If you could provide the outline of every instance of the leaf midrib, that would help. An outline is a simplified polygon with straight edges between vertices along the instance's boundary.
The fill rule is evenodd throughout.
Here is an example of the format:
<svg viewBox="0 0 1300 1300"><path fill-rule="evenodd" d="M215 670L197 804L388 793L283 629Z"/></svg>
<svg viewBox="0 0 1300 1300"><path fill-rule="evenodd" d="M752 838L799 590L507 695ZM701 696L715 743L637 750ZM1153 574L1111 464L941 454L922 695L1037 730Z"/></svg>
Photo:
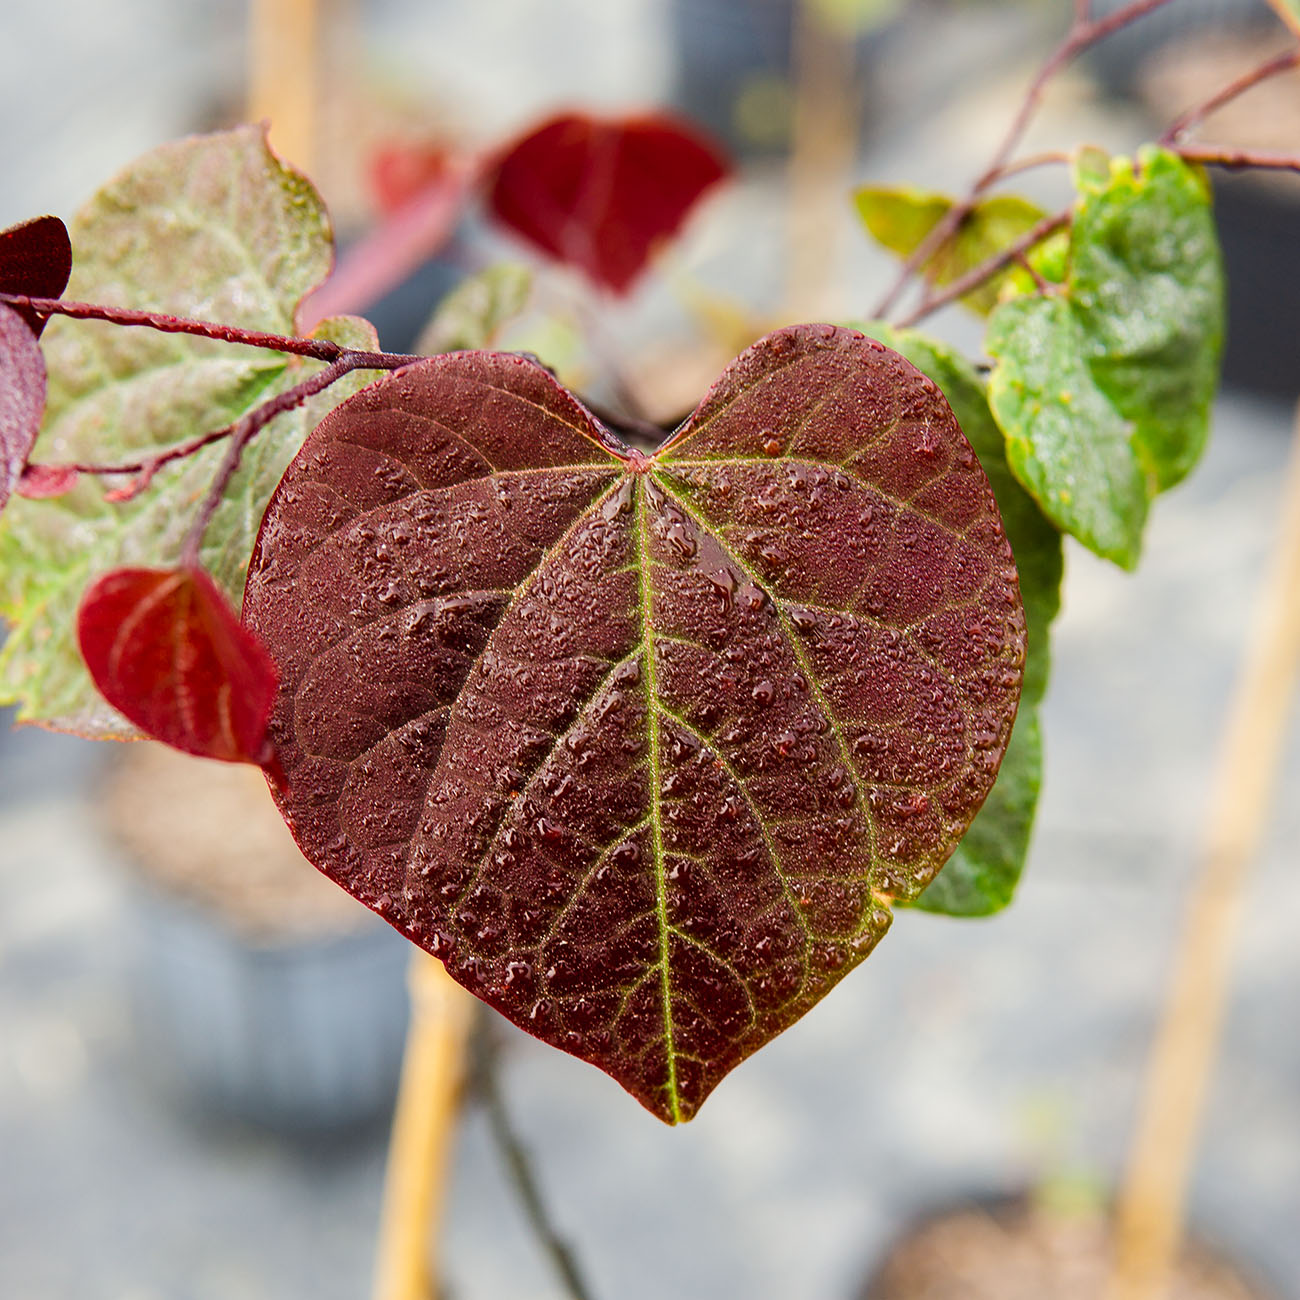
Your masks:
<svg viewBox="0 0 1300 1300"><path fill-rule="evenodd" d="M646 475L639 475L636 485L636 501L633 515L637 546L642 655L644 668L647 727L647 747L650 781L650 822L654 849L656 901L660 932L660 964L668 1080L668 1096L674 1124L683 1120L677 1083L675 1045L673 1027L669 957L670 928L667 913L665 857L662 828L659 719L659 709L654 646L653 608L646 520L649 505Z"/></svg>

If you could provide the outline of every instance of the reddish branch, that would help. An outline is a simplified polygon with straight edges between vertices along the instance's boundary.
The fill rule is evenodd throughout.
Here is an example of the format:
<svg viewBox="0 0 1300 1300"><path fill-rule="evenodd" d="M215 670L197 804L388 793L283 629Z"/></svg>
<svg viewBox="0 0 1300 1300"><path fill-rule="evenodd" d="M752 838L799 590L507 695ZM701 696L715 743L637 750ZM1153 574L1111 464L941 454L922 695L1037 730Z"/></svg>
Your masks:
<svg viewBox="0 0 1300 1300"><path fill-rule="evenodd" d="M353 350L330 340L278 335L165 314L57 299L35 298L24 295L0 293L0 303L30 310L42 316L61 315L77 319L100 320L120 326L149 328L159 332L193 335L217 341L288 353L331 363L346 355L366 359L351 368L393 369L422 359L417 356Z"/></svg>
<svg viewBox="0 0 1300 1300"><path fill-rule="evenodd" d="M973 184L966 198L955 204L906 260L896 280L871 314L883 318L891 309L913 275L931 259L953 236L974 209L979 199L1004 173L1034 114L1051 79L1086 48L1169 2L1165 0L1134 0L1103 18L1093 20L1087 0L1077 0L1074 10L1074 20L1065 38L1042 65L1029 87L1018 111L987 169Z"/></svg>
<svg viewBox="0 0 1300 1300"><path fill-rule="evenodd" d="M1000 170L996 179L1000 182L1011 176L1042 166L1053 164L1070 164L1074 158L1070 152L1062 150L1052 150L1026 156L1004 165Z"/></svg>
<svg viewBox="0 0 1300 1300"><path fill-rule="evenodd" d="M314 395L324 390L353 370L368 368L352 356L345 354L325 368L294 387L272 398L238 420L225 431L230 438L230 445L182 546L180 562L198 565L200 547L207 527L220 504L231 479L237 470L245 447L275 418L297 407Z"/></svg>
<svg viewBox="0 0 1300 1300"><path fill-rule="evenodd" d="M1008 265L1021 259L1026 252L1058 230L1069 224L1072 215L1068 209L1044 218L1018 240L962 276L950 282L939 292L928 295L913 312L897 323L902 327L910 327L940 308L979 287Z"/></svg>
<svg viewBox="0 0 1300 1300"><path fill-rule="evenodd" d="M119 502L131 499L145 489L163 466L189 457L215 442L230 439L229 449L212 482L182 548L182 562L197 564L201 540L240 462L245 447L275 418L297 407L355 369L392 371L423 359L416 355L352 349L331 340L278 335L164 314L85 303L0 293L0 303L28 309L42 316L58 315L194 336L305 357L327 363L323 369L278 394L226 427L205 433L150 456L115 464L71 463L28 466L46 476L87 474L96 476L135 475L134 482L106 494L108 500Z"/></svg>
<svg viewBox="0 0 1300 1300"><path fill-rule="evenodd" d="M77 319L100 320L117 325L149 328L164 333L179 333L306 357L328 363L325 369L275 397L230 425L201 435L150 456L114 464L73 463L44 465L32 468L98 476L137 475L135 483L109 494L110 500L126 501L145 488L163 465L190 457L213 443L233 437L240 449L275 417L297 406L350 372L359 369L394 370L423 359L416 355L351 349L331 340L278 335L176 316L101 305L0 293L0 303L28 308L42 316L62 315Z"/></svg>
<svg viewBox="0 0 1300 1300"><path fill-rule="evenodd" d="M1204 102L1186 111L1173 122L1160 138L1160 144L1171 146L1188 131L1218 109L1261 82L1300 66L1300 46L1281 53L1266 61L1234 80Z"/></svg>
<svg viewBox="0 0 1300 1300"><path fill-rule="evenodd" d="M1288 170L1300 172L1300 155L1286 155L1263 153L1214 145L1188 145L1177 147L1176 151L1184 160L1233 169L1244 168L1254 168Z"/></svg>

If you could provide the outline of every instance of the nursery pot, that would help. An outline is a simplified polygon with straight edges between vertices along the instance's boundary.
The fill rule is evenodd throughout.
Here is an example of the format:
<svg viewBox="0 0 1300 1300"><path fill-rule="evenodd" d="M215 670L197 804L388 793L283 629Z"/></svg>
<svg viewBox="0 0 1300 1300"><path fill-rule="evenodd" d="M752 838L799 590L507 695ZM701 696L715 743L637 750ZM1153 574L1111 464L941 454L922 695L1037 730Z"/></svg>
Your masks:
<svg viewBox="0 0 1300 1300"><path fill-rule="evenodd" d="M1017 1196L989 1194L935 1209L906 1228L857 1293L857 1300L1049 1300L1095 1300L1106 1293L1111 1241L1110 1222L1098 1208L1062 1205L1027 1194ZM1193 1235L1182 1255L1167 1300L1277 1300L1252 1271L1243 1272L1218 1249Z"/></svg>
<svg viewBox="0 0 1300 1300"><path fill-rule="evenodd" d="M141 1070L192 1108L289 1133L313 1133L359 1127L387 1115L395 1096L409 1009L405 980L410 944L310 867L294 845L256 771L187 758L144 744L128 748L114 768L104 796L105 815L128 875L133 917L130 988Z"/></svg>

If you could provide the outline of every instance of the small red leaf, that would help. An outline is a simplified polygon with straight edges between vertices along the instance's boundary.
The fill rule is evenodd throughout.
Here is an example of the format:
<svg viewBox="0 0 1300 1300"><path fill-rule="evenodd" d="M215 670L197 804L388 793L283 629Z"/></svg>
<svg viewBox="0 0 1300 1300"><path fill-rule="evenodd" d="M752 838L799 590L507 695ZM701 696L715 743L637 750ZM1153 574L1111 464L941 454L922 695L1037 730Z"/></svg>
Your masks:
<svg viewBox="0 0 1300 1300"><path fill-rule="evenodd" d="M58 298L66 287L72 266L72 252L67 229L59 217L42 216L0 232L0 292L19 294L32 297ZM29 310L16 308L37 338L44 328L45 320Z"/></svg>
<svg viewBox="0 0 1300 1300"><path fill-rule="evenodd" d="M0 304L0 510L20 482L27 459L38 435L46 398L46 373L41 350L23 317L15 310Z"/></svg>
<svg viewBox="0 0 1300 1300"><path fill-rule="evenodd" d="M29 463L23 470L16 489L18 495L28 499L44 499L62 496L75 487L80 478L79 471L69 466L33 464Z"/></svg>
<svg viewBox="0 0 1300 1300"><path fill-rule="evenodd" d="M241 624L222 592L204 571L184 565L176 570L124 569L103 574L85 593L77 620L81 653L98 688L108 701L144 732L184 752L226 761L251 763L278 772L278 765L266 730L279 679L275 666L260 640Z"/></svg>
<svg viewBox="0 0 1300 1300"><path fill-rule="evenodd" d="M555 118L517 140L499 161L489 198L494 216L540 250L585 272L595 283L619 293L625 293L645 269L657 245L675 234L704 192L728 174L729 166L713 145L686 123L662 114L611 120L570 113Z"/></svg>

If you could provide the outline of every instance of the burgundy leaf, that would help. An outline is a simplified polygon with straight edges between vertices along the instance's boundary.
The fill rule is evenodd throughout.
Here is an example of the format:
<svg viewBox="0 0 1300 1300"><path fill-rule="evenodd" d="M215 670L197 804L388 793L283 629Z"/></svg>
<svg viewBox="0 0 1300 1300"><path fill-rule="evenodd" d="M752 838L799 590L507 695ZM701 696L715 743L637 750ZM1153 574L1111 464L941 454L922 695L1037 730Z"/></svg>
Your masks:
<svg viewBox="0 0 1300 1300"><path fill-rule="evenodd" d="M46 399L46 373L41 350L26 322L16 311L0 303L0 510L18 485L39 431Z"/></svg>
<svg viewBox="0 0 1300 1300"><path fill-rule="evenodd" d="M41 216L0 232L0 292L47 298L58 298L67 286L72 264L72 253L68 232L63 222L55 216ZM16 309L38 338L45 327L45 320L27 309Z"/></svg>
<svg viewBox="0 0 1300 1300"><path fill-rule="evenodd" d="M16 488L18 495L30 499L46 499L64 495L76 485L80 478L78 470L67 466L35 464L30 463L25 466Z"/></svg>
<svg viewBox="0 0 1300 1300"><path fill-rule="evenodd" d="M642 273L657 245L675 235L703 193L728 174L729 166L714 146L686 123L663 114L610 120L570 113L552 119L515 142L500 159L490 193L490 207L497 218L541 251L586 273L596 284L624 294Z"/></svg>
<svg viewBox="0 0 1300 1300"><path fill-rule="evenodd" d="M277 775L280 770L266 731L278 684L275 664L258 638L242 625L215 582L200 569L184 566L174 570L124 569L109 572L94 582L84 595L77 620L81 652L97 688L111 704L144 732L184 752L225 761L254 763Z"/></svg>
<svg viewBox="0 0 1300 1300"><path fill-rule="evenodd" d="M530 1032L603 1068L662 1119L688 1119L726 1072L799 1017L869 952L890 924L892 902L914 898L941 867L991 787L1015 717L1024 653L1024 623L1014 566L988 482L937 387L896 354L850 330L799 325L764 338L730 366L679 434L651 458L619 447L545 370L517 356L473 352L437 357L377 383L336 409L311 435L272 499L251 565L244 610L284 672L271 729L293 784L280 804L309 860L447 965L455 979Z"/></svg>

